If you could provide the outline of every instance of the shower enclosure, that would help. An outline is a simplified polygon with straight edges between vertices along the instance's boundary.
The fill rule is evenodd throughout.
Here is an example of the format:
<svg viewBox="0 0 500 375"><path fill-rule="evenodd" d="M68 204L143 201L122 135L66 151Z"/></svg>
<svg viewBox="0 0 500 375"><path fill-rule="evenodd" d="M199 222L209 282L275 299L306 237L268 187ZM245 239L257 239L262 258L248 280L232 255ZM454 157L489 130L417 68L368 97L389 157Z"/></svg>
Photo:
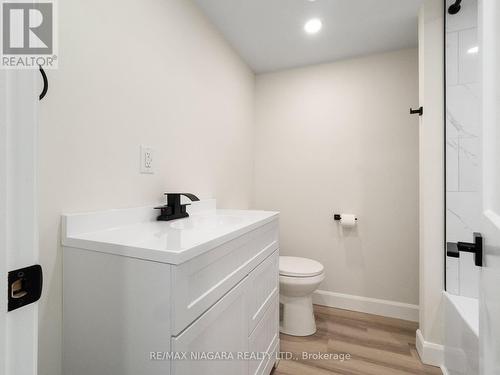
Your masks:
<svg viewBox="0 0 500 375"><path fill-rule="evenodd" d="M461 242L473 242L473 233L480 231L482 183L481 178L481 145L482 141L481 116L481 96L478 27L478 0L463 0L459 13L453 14L446 12L446 157L446 233L447 249L446 270L446 288L449 293L478 299L479 267L475 265L473 253L457 253L454 244ZM456 1L448 1L448 8Z"/></svg>
<svg viewBox="0 0 500 375"><path fill-rule="evenodd" d="M445 0L445 93L446 188L445 311L445 357L444 366L449 374L500 374L500 321L500 276L500 113L500 5L497 0Z"/></svg>

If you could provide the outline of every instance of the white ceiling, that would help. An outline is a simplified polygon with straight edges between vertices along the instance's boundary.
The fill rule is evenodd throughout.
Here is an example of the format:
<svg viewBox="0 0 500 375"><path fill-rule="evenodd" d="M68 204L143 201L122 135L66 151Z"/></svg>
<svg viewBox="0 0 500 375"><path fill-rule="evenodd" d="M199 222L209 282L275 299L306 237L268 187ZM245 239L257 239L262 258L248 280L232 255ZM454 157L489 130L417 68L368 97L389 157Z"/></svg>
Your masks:
<svg viewBox="0 0 500 375"><path fill-rule="evenodd" d="M325 62L373 53L417 46L417 13L422 0L318 0L314 1L304 0L194 0L209 18L218 28L233 47L256 73L260 73ZM307 35L303 30L304 23L309 19L314 17L322 19L323 28L317 35Z"/></svg>

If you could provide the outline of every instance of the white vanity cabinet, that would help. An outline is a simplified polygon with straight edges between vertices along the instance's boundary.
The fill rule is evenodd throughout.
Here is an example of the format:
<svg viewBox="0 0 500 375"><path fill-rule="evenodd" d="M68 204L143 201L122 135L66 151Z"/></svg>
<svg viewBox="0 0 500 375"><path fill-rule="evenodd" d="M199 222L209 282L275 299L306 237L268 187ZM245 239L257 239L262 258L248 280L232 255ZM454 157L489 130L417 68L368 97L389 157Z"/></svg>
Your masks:
<svg viewBox="0 0 500 375"><path fill-rule="evenodd" d="M174 352L197 353L217 352L214 354L229 353L233 356L222 360L215 360L173 361L172 374L239 374L268 374L274 363L278 346L279 333L278 298L278 250L270 255L207 311L186 329L176 337L172 337L171 347ZM262 355L269 352L270 356Z"/></svg>
<svg viewBox="0 0 500 375"><path fill-rule="evenodd" d="M173 222L156 222L148 208L110 211L102 213L67 215L63 217L64 274L63 295L63 374L68 375L125 375L258 374L266 375L270 373L279 350L278 297L278 214L272 212L205 209L192 212L191 217Z"/></svg>

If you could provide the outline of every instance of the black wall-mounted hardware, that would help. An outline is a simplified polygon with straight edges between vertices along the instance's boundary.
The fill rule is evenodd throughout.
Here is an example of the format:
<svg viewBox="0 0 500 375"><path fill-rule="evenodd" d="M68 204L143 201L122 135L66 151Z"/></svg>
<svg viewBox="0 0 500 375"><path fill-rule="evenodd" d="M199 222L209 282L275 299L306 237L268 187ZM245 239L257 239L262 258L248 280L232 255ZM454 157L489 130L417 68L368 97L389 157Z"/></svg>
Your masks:
<svg viewBox="0 0 500 375"><path fill-rule="evenodd" d="M43 87L42 91L39 96L39 100L42 100L45 96L47 94L48 88L48 80L45 72L41 66L39 66L39 70L42 76L43 82Z"/></svg>
<svg viewBox="0 0 500 375"><path fill-rule="evenodd" d="M8 272L8 312L32 303L38 301L41 295L43 282L43 275L41 265L35 265L24 268Z"/></svg>
<svg viewBox="0 0 500 375"><path fill-rule="evenodd" d="M448 12L450 15L454 15L458 13L461 9L461 1L463 0L456 0L454 4L453 4L448 8Z"/></svg>
<svg viewBox="0 0 500 375"><path fill-rule="evenodd" d="M341 214L334 214L334 220L336 221L340 221L341 219ZM358 219L356 216L355 220L357 221Z"/></svg>
<svg viewBox="0 0 500 375"><path fill-rule="evenodd" d="M482 235L476 232L474 235L474 243L459 242L455 243L449 242L447 244L447 255L451 257L460 258L460 252L466 252L473 253L474 257L475 265L482 267L483 265L483 242Z"/></svg>
<svg viewBox="0 0 500 375"><path fill-rule="evenodd" d="M190 204L181 204L181 196L185 196L192 201L199 201L199 198L193 194L189 193L164 193L167 197L167 204L163 206L155 207L155 209L159 209L161 213L157 218L158 221L168 221L176 219L188 217L189 215L186 211L186 207Z"/></svg>
<svg viewBox="0 0 500 375"><path fill-rule="evenodd" d="M418 114L420 116L424 115L423 114L423 107L419 107L418 109L414 109L410 108L410 114Z"/></svg>

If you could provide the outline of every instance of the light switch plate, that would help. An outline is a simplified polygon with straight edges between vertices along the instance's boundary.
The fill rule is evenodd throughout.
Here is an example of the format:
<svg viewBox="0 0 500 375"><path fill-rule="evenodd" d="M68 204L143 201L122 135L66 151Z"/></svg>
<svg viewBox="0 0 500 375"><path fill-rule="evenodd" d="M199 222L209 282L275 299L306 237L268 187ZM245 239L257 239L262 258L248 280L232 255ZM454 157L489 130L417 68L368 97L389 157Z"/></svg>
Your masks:
<svg viewBox="0 0 500 375"><path fill-rule="evenodd" d="M153 149L150 147L141 145L140 148L140 173L145 174L154 174L154 156Z"/></svg>

